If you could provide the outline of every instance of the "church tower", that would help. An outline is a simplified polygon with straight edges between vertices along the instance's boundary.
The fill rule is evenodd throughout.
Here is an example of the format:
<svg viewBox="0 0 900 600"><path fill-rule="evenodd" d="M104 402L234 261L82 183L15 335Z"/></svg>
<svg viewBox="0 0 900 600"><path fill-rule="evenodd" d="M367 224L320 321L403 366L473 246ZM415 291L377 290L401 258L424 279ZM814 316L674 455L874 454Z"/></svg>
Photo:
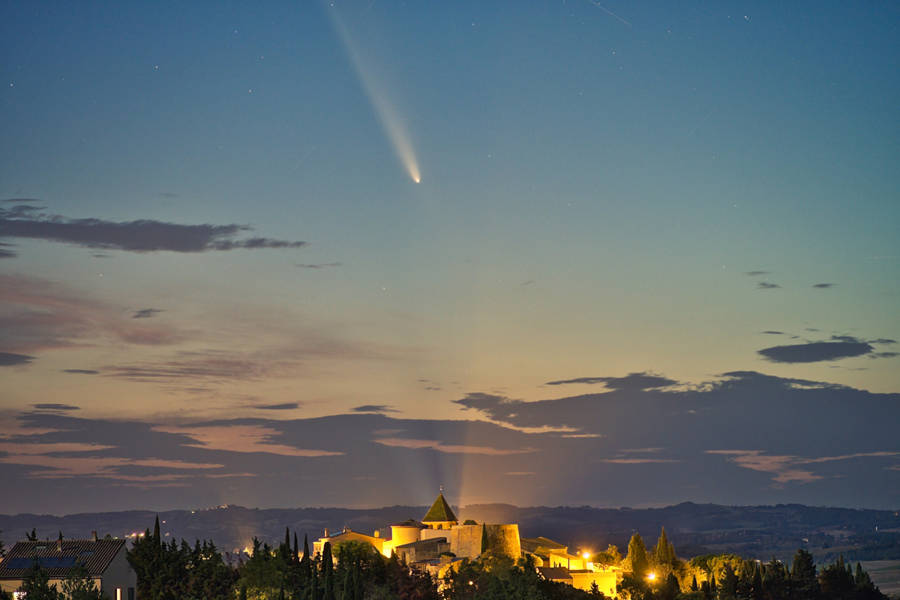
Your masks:
<svg viewBox="0 0 900 600"><path fill-rule="evenodd" d="M458 524L457 518L441 492L421 522L432 529L449 529Z"/></svg>

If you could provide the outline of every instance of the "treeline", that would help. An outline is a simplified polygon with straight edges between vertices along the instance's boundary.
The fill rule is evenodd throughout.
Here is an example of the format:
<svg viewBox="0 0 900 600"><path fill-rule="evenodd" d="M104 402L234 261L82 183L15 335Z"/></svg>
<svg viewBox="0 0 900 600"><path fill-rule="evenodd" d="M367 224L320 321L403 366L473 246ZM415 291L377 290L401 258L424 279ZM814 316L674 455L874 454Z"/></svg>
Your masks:
<svg viewBox="0 0 900 600"><path fill-rule="evenodd" d="M653 550L648 550L639 534L634 534L630 540L627 555L623 558L616 547L612 546L592 558L598 563L623 568L624 575L618 586L619 595L630 600L889 600L877 588L858 562L853 568L841 558L818 571L811 554L803 549L797 551L790 566L773 558L767 562L748 560L734 554L704 555L685 561L678 558L663 528Z"/></svg>
<svg viewBox="0 0 900 600"><path fill-rule="evenodd" d="M275 548L254 538L251 556L234 567L227 564L212 541L166 542L161 538L158 518L154 527L134 542L126 557L137 575L138 597L142 600L585 600L604 598L596 587L587 592L541 578L530 555L518 561L486 552L477 561L461 560L438 582L425 571L380 554L370 544L355 542L341 543L335 548L326 542L320 555L312 556L305 535L301 551L296 534L285 531L285 540ZM734 554L704 555L681 561L663 529L654 548L648 550L639 534L633 535L624 558L614 545L592 557L593 563L622 569L617 595L625 600L887 600L858 563L854 567L839 559L818 571L811 555L801 548L789 566L775 559L765 563L744 559ZM101 600L106 597L98 591L84 570L74 570L59 590L50 585L46 572L36 562L22 584L29 600ZM12 597L0 592L0 600Z"/></svg>
<svg viewBox="0 0 900 600"><path fill-rule="evenodd" d="M300 548L296 534L286 530L284 541L275 548L254 538L251 556L235 568L229 567L212 542L198 542L192 547L184 541L167 543L160 538L158 519L153 531L148 530L136 540L127 556L138 577L138 597L142 600L457 600L586 600L603 598L599 591L592 594L540 578L530 559L515 564L507 557L486 554L478 561L462 561L460 569L450 570L441 582L436 581L426 572L402 562L395 556L386 558L368 543L344 542L335 548L325 542L321 555L312 556L306 535Z"/></svg>
<svg viewBox="0 0 900 600"><path fill-rule="evenodd" d="M369 544L346 543L338 546L335 557L330 543L326 543L320 556L312 556L305 535L301 553L296 535L286 530L284 542L275 548L254 539L250 557L235 568L228 566L212 542L198 542L192 547L184 541L166 543L160 538L158 518L153 532L148 531L135 542L127 557L138 577L138 597L144 600L298 600L358 600L400 598L415 600L440 600L435 583L427 573L406 566L395 558L385 558Z"/></svg>

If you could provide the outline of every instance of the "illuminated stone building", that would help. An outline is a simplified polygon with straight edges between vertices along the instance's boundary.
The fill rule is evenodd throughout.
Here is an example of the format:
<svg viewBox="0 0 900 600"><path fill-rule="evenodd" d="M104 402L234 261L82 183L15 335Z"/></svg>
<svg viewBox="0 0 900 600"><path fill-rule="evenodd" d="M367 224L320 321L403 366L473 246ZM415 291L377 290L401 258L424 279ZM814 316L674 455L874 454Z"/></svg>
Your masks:
<svg viewBox="0 0 900 600"><path fill-rule="evenodd" d="M441 492L420 522L413 519L390 525L391 538L383 537L380 530L368 535L345 528L341 532L329 535L327 530L322 538L313 543L314 554L321 554L327 541L333 546L350 541L369 543L385 556L389 557L393 554L408 564L415 564L441 579L447 571L458 566L463 559L476 559L486 552L507 556L516 561L523 555L530 555L543 577L589 591L594 582L605 595L612 598L616 593L616 584L619 574L616 570L602 568L589 562L586 557L568 553L567 546L542 537L531 539L520 539L518 524L491 524L468 521L461 524Z"/></svg>

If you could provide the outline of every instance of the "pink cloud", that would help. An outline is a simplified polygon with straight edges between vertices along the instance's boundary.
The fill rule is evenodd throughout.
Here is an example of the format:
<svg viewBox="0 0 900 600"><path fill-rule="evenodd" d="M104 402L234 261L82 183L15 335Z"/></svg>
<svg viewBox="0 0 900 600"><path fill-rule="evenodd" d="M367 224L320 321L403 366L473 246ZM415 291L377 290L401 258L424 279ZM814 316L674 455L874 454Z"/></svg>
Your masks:
<svg viewBox="0 0 900 600"><path fill-rule="evenodd" d="M285 456L306 457L319 457L343 455L343 452L299 448L281 444L276 444L269 441L273 436L280 435L279 430L257 425L207 426L162 426L154 427L154 431L186 435L193 439L195 443L188 446L212 450L220 450L244 453L265 453Z"/></svg>

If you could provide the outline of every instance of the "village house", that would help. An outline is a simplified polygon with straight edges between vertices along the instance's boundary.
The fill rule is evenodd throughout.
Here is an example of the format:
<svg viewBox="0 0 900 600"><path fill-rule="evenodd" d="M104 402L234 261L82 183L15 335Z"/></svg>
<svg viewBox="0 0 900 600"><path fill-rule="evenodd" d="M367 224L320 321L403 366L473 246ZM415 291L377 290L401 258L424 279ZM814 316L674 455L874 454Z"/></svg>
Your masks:
<svg viewBox="0 0 900 600"><path fill-rule="evenodd" d="M122 539L97 539L96 534L90 540L62 539L55 541L29 541L17 542L7 553L0 565L0 590L13 593L16 597L29 570L37 563L49 575L49 584L61 589L63 583L79 565L83 565L88 577L94 581L96 586L112 600L135 600L136 576L126 558L126 541Z"/></svg>

